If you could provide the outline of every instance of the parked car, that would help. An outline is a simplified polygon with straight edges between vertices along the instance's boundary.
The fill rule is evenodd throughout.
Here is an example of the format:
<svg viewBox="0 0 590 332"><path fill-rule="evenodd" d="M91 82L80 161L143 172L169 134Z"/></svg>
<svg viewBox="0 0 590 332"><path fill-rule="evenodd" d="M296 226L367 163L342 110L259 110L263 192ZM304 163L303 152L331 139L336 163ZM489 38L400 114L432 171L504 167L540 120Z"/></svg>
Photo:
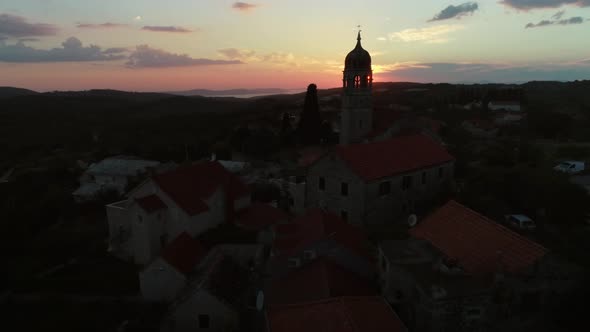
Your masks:
<svg viewBox="0 0 590 332"><path fill-rule="evenodd" d="M585 170L585 162L581 161L564 161L554 167L554 170L570 174L573 174L581 172Z"/></svg>
<svg viewBox="0 0 590 332"><path fill-rule="evenodd" d="M505 221L508 226L515 229L525 231L532 231L536 229L536 225L534 221L526 215L518 214L514 214L505 216Z"/></svg>

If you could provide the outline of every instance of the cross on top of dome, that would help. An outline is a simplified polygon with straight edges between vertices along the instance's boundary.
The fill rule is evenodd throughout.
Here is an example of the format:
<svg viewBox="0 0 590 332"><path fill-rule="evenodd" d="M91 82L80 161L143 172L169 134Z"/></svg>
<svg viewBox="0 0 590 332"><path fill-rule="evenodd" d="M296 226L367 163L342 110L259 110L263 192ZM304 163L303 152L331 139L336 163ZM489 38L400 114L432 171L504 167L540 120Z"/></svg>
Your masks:
<svg viewBox="0 0 590 332"><path fill-rule="evenodd" d="M356 47L348 54L345 60L345 71L350 69L355 70L371 70L371 57L368 51L364 50L361 44L361 34L360 25L357 27L359 28Z"/></svg>

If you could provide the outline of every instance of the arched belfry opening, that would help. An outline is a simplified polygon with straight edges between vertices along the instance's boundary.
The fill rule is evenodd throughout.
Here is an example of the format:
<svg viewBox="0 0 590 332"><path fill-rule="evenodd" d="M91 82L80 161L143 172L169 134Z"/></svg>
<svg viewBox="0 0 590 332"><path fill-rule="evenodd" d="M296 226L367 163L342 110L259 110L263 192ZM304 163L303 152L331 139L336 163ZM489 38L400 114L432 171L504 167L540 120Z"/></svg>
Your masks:
<svg viewBox="0 0 590 332"><path fill-rule="evenodd" d="M373 75L371 63L371 55L361 46L361 34L359 30L356 47L348 54L345 60L345 68L343 72L343 101L341 118L340 141L341 144L347 144L361 142L365 136L369 133L372 128L372 102L371 98L372 92Z"/></svg>

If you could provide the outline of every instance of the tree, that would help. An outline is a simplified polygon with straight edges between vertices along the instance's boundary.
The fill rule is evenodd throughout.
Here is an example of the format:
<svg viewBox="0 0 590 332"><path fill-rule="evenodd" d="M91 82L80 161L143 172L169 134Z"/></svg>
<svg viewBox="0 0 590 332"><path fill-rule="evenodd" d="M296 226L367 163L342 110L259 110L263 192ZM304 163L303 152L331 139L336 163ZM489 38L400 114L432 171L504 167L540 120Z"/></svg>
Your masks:
<svg viewBox="0 0 590 332"><path fill-rule="evenodd" d="M319 105L317 93L317 86L311 83L308 87L305 99L304 107L297 130L297 134L301 143L305 145L312 145L320 142L321 130L321 120L319 112Z"/></svg>

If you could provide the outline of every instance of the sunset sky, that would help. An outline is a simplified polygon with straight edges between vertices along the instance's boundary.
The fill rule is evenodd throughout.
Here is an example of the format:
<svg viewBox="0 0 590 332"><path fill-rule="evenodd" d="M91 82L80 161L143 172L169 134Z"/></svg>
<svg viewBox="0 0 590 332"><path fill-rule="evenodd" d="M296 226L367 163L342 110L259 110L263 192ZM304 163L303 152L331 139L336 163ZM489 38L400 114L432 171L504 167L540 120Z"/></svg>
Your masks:
<svg viewBox="0 0 590 332"><path fill-rule="evenodd" d="M376 81L457 82L520 82L532 80L563 80L590 79L590 0L490 0L471 2L448 0L364 0L360 1L310 0L255 0L244 2L216 0L4 0L0 2L0 86L15 86L42 91L105 88L139 91L166 91L202 88L215 89L246 88L302 88L313 82L321 88L339 87L345 55L355 46L357 25L362 25L363 46L372 54Z"/></svg>

